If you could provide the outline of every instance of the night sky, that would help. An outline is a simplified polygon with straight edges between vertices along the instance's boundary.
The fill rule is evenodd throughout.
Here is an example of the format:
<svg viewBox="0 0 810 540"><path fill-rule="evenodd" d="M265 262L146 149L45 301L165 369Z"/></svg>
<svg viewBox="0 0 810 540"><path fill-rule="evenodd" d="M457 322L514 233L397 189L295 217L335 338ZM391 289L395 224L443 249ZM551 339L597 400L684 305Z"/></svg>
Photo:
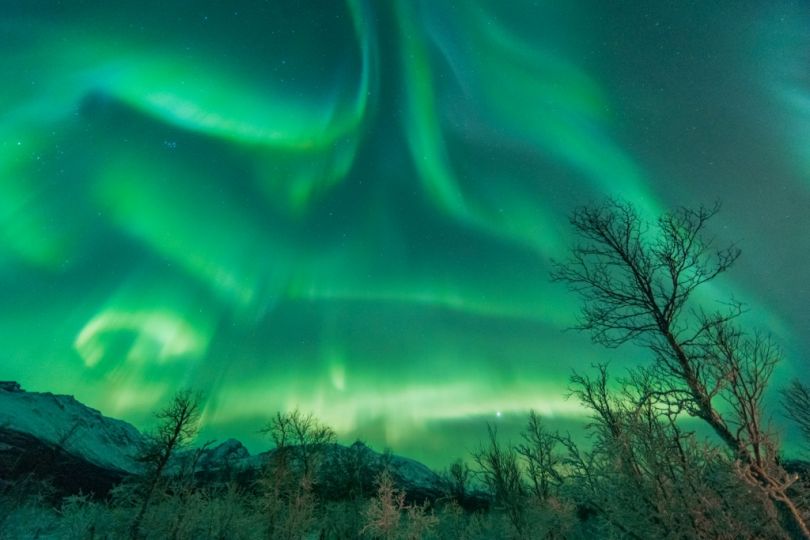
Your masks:
<svg viewBox="0 0 810 540"><path fill-rule="evenodd" d="M207 393L203 437L238 437L255 450L267 448L257 432L273 412L298 407L335 427L342 443L361 439L440 466L476 447L488 421L514 428L532 407L557 426L581 425L585 414L566 394L570 372L609 359L616 371L646 357L637 347L604 350L567 328L574 323L579 301L547 277L551 258L563 258L571 239L566 217L574 207L611 196L629 199L648 216L678 205L724 203L711 228L719 242L738 242L744 255L726 279L706 290L699 301L709 306L732 295L752 308L746 322L772 331L788 357L775 376L777 386L804 370L810 338L810 3L797 1L576 2L499 0L141 1L0 0L0 379L19 380L26 389L67 393L108 414L148 427L150 413L187 385Z"/></svg>

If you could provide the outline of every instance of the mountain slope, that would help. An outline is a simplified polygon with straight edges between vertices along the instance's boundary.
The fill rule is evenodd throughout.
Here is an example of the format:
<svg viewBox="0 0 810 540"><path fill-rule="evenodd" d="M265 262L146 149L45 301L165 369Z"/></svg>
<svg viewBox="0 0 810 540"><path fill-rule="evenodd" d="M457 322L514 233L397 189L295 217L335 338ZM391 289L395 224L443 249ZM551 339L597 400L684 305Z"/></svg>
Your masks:
<svg viewBox="0 0 810 540"><path fill-rule="evenodd" d="M0 382L0 479L16 479L26 475L50 479L61 492L75 493L80 490L103 494L124 477L140 473L141 467L134 457L145 437L131 424L104 416L98 411L84 405L71 396L25 391L15 382ZM441 493L441 482L438 476L423 464L407 458L379 453L358 442L348 447L336 444L330 445L325 451L324 466L329 468L328 476L336 482L338 478L361 477L359 487L368 494L373 490L376 475L387 466L400 488L419 499L434 498ZM272 454L273 450L252 456L238 440L229 439L218 445L203 449L196 460L200 479L213 481L239 470L244 478L253 478ZM196 454L194 449L179 453L175 460L176 469ZM335 485L330 488L337 492L347 489L346 485Z"/></svg>
<svg viewBox="0 0 810 540"><path fill-rule="evenodd" d="M144 438L134 426L123 421L104 416L98 411L84 405L71 396L23 391L16 383L0 383L0 434L14 432L31 436L47 446L57 447L102 469L132 474L140 471L140 467L133 455Z"/></svg>

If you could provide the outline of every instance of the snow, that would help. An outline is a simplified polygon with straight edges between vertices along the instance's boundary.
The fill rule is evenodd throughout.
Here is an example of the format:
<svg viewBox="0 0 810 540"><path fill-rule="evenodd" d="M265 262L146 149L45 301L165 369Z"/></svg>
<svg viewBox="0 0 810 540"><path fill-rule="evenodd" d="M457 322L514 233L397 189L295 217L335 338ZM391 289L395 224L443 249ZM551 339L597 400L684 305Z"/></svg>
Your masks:
<svg viewBox="0 0 810 540"><path fill-rule="evenodd" d="M84 405L71 396L48 393L26 392L13 383L0 382L0 431L7 429L30 435L50 444L57 445L73 455L103 468L131 473L139 473L142 467L133 457L143 440L143 435L132 425L123 421L103 416L100 412ZM198 464L213 469L224 467L234 467L238 469L258 469L265 463L271 451L252 456L239 440L229 439L204 451ZM419 488L433 490L438 488L439 480L435 473L421 463L405 457L390 455L389 464L396 479L407 489ZM384 456L359 443L363 447L370 463L381 464ZM186 458L193 455L194 449L179 453L176 459L177 466ZM331 451L342 452L350 449L336 444Z"/></svg>
<svg viewBox="0 0 810 540"><path fill-rule="evenodd" d="M423 488L438 488L439 480L436 473L423 464L412 459L400 456L393 456L392 465L396 473L405 484L409 487L415 486Z"/></svg>
<svg viewBox="0 0 810 540"><path fill-rule="evenodd" d="M32 435L45 442L60 446L68 452L103 468L135 473L141 469L133 457L142 440L142 436L134 426L123 421L106 417L96 410L83 405L71 396L13 390L3 385L0 389L0 429L8 429Z"/></svg>

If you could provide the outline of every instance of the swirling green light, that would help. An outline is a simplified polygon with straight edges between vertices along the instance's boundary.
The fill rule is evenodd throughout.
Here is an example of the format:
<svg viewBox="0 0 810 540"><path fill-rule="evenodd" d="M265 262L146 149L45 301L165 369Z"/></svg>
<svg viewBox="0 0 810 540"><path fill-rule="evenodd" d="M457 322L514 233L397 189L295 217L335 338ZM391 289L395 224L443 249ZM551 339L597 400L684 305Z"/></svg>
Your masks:
<svg viewBox="0 0 810 540"><path fill-rule="evenodd" d="M806 87L778 61L784 56L800 63L803 28L783 41L772 33L733 35L710 5L690 10L710 31L704 48L685 49L699 29L661 6L649 7L650 19L605 6L480 0L459 3L349 0L318 8L297 2L167 3L161 6L90 0L39 10L38 3L10 5L1 21L0 109L0 334L9 352L0 360L0 378L20 378L28 388L69 392L103 410L140 423L179 386L198 386L210 395L204 419L217 436L251 437L271 412L297 406L316 413L346 436L370 437L371 444L410 448L434 426L443 426L425 458L441 466L458 451L449 434L458 428L473 446L497 411L516 418L531 407L570 424L583 416L576 402L563 399L569 369L608 359L635 361L633 350L605 354L564 329L576 321L574 299L547 280L549 257L563 258L571 236L565 217L575 205L614 196L632 200L650 217L663 207L715 199L714 153L731 161L717 176L731 202L718 218L717 239L759 239L739 283L718 283L695 299L710 307L731 294L755 301L764 280L754 270L764 268L781 277L769 254L793 246L800 267L802 240L762 238L763 222L788 218L762 200L779 191L800 209L806 195ZM802 316L785 296L776 304L752 302L753 318L796 345ZM746 126L763 154L738 156L739 126ZM725 49L740 55L738 66L701 56ZM713 85L725 70L745 73L725 82L725 96ZM782 14L777 1L761 20L768 26ZM613 33L623 19L632 31ZM762 206L760 221L747 219Z"/></svg>

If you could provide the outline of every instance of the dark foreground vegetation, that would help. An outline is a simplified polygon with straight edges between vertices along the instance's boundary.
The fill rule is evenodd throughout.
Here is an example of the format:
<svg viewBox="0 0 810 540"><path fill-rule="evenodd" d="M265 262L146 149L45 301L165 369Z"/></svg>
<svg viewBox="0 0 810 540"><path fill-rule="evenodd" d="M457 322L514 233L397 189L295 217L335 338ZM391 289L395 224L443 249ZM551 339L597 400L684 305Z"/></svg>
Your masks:
<svg viewBox="0 0 810 540"><path fill-rule="evenodd" d="M706 226L716 209L676 210L649 224L628 204L613 202L576 211L570 220L580 240L568 260L555 263L554 277L584 299L580 328L591 333L594 341L613 348L631 342L649 349L649 363L612 379L605 364L572 375L571 392L591 414L588 446L577 445L568 434L549 430L538 415L530 413L519 444L505 443L491 426L481 447L470 459L452 464L432 490L409 491L385 458L378 458L363 445L335 446L333 431L313 417L296 412L277 414L264 429L274 445L257 470L223 466L209 471L200 465L205 449L186 450L196 433L201 397L182 391L158 416L160 425L138 452L143 474L125 477L106 493L59 495L41 476L24 475L0 485L0 538L123 538L214 539L237 538L521 539L564 538L750 538L785 539L810 538L810 479L801 463L783 461L764 401L770 378L782 354L766 334L746 331L738 325L745 308L734 301L717 310L693 293L728 270L740 254L736 247L716 249L707 238ZM810 387L798 379L782 390L782 412L810 437ZM689 416L708 429L708 437L686 428Z"/></svg>

